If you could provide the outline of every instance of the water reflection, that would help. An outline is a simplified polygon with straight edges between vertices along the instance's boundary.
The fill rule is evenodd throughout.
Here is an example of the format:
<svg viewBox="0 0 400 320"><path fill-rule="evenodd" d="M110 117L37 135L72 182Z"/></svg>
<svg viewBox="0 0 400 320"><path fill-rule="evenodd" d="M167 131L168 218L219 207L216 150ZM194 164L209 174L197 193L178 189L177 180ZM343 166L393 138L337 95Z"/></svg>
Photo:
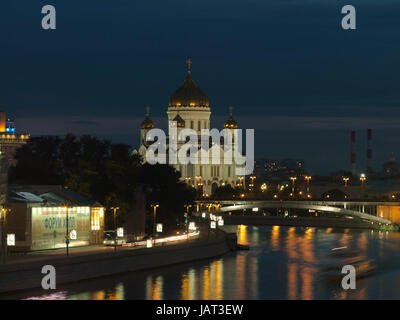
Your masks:
<svg viewBox="0 0 400 320"><path fill-rule="evenodd" d="M30 295L29 299L150 299L154 300L165 299L329 299L374 299L379 298L400 299L400 269L394 262L399 258L400 233L383 233L366 231L340 230L329 228L323 229L300 227L254 227L241 225L237 227L238 242L252 247L249 251L240 251L225 255L221 258L182 265L178 265L146 272L118 275L64 287L59 292L52 294ZM329 262L329 252L335 247L346 247L352 250L358 250L362 256L374 258L379 266L379 274L358 281L356 290L342 290L340 284L327 285L320 277L319 271Z"/></svg>

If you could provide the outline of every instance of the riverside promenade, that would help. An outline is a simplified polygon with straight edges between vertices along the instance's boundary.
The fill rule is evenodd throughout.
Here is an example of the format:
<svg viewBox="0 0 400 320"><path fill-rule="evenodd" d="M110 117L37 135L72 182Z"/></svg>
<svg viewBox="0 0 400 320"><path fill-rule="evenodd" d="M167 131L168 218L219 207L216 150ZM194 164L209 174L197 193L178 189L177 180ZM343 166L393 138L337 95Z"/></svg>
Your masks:
<svg viewBox="0 0 400 320"><path fill-rule="evenodd" d="M116 253L113 247L87 246L89 247L72 248L69 256L65 256L65 251L58 249L50 252L37 252L22 256L11 256L6 264L0 266L0 291L1 297L6 298L6 293L12 291L34 289L41 289L41 281L45 275L41 273L43 265L53 265L56 269L56 277L57 285L122 273L143 270L216 257L237 249L237 241L236 234L227 233L220 231L216 233L205 234L201 237L148 248L144 247L119 247Z"/></svg>

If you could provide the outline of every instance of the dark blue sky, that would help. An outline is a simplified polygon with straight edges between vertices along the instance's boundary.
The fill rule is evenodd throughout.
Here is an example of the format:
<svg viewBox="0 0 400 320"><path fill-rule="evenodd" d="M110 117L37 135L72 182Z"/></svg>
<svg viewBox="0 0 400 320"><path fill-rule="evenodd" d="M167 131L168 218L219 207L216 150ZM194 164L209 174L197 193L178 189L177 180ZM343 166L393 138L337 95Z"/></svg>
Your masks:
<svg viewBox="0 0 400 320"><path fill-rule="evenodd" d="M201 0L136 1L132 0L61 1L5 0L0 3L0 107L17 120L18 129L36 134L88 133L137 146L140 127L146 105L150 105L153 119L161 126L166 125L165 114L169 96L182 82L186 74L185 60L189 55L193 61L193 77L210 98L215 126L220 127L226 117L228 105L234 106L234 114L242 128L256 128L256 156L305 158L306 166L314 173L325 173L342 168L349 169L350 129L357 129L358 163L361 170L365 165L366 127L372 127L374 136L374 167L379 168L392 152L398 153L400 138L400 2L396 0L353 0L349 1L317 0ZM357 31L345 31L340 28L341 6L351 4L357 8ZM53 4L57 11L57 29L52 31L41 30L41 6Z"/></svg>

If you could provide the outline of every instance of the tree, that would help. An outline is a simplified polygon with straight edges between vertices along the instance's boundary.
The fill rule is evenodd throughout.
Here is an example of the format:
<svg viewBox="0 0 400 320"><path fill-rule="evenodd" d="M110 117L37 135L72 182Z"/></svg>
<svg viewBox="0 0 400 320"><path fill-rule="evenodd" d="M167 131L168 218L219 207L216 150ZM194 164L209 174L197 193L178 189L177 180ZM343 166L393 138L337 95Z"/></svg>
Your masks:
<svg viewBox="0 0 400 320"><path fill-rule="evenodd" d="M130 154L130 145L120 144L113 144L107 140L100 140L93 136L85 135L78 138L68 133L64 138L48 136L33 138L25 145L17 150L16 155L17 165L10 168L9 179L11 183L26 184L35 184L62 185L71 189L90 199L100 202L107 208L114 206L119 206L117 223L122 224L125 216L135 204L133 195L138 184L144 185L149 191L147 195L148 209L151 202L159 202L158 218L167 225L175 225L177 219L183 218L184 205L193 203L195 196L195 192L180 181L180 173L170 166L166 165L157 165L141 164L141 157L137 154ZM106 228L113 226L113 219L111 210L106 210Z"/></svg>

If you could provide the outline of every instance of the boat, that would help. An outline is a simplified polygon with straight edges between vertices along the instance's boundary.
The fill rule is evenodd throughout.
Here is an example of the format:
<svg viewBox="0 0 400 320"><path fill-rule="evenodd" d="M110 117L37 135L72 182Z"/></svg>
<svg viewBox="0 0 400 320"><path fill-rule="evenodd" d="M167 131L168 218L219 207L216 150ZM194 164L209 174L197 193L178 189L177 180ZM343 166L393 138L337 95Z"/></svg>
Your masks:
<svg viewBox="0 0 400 320"><path fill-rule="evenodd" d="M343 266L350 265L354 267L356 272L355 273L356 279L360 279L371 275L377 272L377 267L374 259L371 259L362 255L360 251L354 250L347 250L347 248L341 248L341 250L335 250L331 251L329 255L330 261L323 267L321 271L321 275L325 280L332 281L337 281L342 279L348 273L342 273Z"/></svg>

